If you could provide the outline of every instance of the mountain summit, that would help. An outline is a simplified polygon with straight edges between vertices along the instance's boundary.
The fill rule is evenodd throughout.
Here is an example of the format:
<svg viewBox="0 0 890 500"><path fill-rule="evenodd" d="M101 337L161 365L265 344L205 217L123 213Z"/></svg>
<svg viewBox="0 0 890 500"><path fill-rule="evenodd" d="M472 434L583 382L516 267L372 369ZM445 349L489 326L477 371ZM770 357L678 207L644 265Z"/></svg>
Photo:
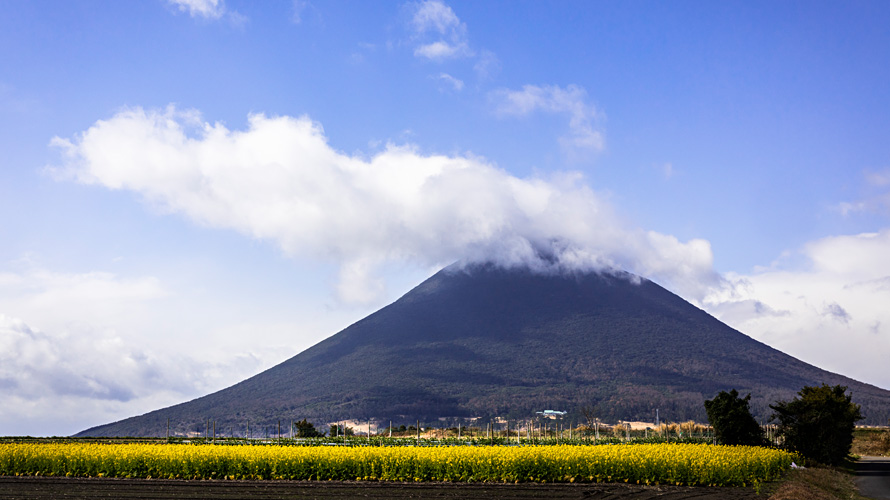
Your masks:
<svg viewBox="0 0 890 500"><path fill-rule="evenodd" d="M454 265L439 272L391 304L278 365L233 386L192 401L80 432L82 436L164 435L168 417L173 432L200 432L207 420L215 420L223 433L242 433L248 419L252 429L274 426L276 422L307 418L317 424L351 419L406 423L479 417L528 418L543 409L565 410L577 416L581 407L595 407L601 420L653 420L656 408L667 421L705 420L703 402L722 390L736 389L743 394L752 393L751 407L758 420L769 416L769 404L779 399L789 399L805 385L838 384L848 386L854 401L862 405L866 422L885 423L890 415L890 392L814 367L740 333L653 282L625 273L588 273L549 275L485 265L464 268Z"/></svg>

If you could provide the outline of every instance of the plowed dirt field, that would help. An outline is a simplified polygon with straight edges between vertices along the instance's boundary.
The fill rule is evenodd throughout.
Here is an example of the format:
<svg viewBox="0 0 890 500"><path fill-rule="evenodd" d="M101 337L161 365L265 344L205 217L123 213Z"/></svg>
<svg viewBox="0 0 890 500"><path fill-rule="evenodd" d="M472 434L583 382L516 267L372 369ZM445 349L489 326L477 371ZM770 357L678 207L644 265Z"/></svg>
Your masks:
<svg viewBox="0 0 890 500"><path fill-rule="evenodd" d="M640 499L679 500L684 499L713 500L722 499L735 500L760 498L752 488L719 488L664 486L645 486L607 483L595 484L493 484L328 482L274 481L203 481L36 477L16 477L0 476L0 499L47 499L138 499L142 500L185 499L338 499L357 498L380 499L539 499Z"/></svg>

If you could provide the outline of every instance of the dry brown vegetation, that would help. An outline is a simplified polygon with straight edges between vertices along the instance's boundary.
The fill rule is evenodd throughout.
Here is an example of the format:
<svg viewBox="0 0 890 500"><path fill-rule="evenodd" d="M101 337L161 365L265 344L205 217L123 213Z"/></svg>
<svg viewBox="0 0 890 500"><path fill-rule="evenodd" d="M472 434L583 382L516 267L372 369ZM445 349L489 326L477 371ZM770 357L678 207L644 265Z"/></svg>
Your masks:
<svg viewBox="0 0 890 500"><path fill-rule="evenodd" d="M854 434L854 438L851 453L862 456L886 456L890 455L890 428L857 428Z"/></svg>
<svg viewBox="0 0 890 500"><path fill-rule="evenodd" d="M768 500L835 500L840 499L867 500L867 498L859 494L854 484L854 477L848 469L838 468L814 467L790 471L786 479L778 484L777 488ZM851 453L855 455L882 456L890 455L890 428L856 428Z"/></svg>
<svg viewBox="0 0 890 500"><path fill-rule="evenodd" d="M681 432L684 435L695 435L693 434L703 435L710 432L710 426L705 424L698 423L694 421L690 420L689 421L678 423L663 423L656 428L657 432L663 433L666 431L672 434L676 435Z"/></svg>
<svg viewBox="0 0 890 500"><path fill-rule="evenodd" d="M822 467L799 469L790 472L786 480L780 483L776 491L770 496L768 500L869 500L859 494L854 484L852 474L841 469Z"/></svg>

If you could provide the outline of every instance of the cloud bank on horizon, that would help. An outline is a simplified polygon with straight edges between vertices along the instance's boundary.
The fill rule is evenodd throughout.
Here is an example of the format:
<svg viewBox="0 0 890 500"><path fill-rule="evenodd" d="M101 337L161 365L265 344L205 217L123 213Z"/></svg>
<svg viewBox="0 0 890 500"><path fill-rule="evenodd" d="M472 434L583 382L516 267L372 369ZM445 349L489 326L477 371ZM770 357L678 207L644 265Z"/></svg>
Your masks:
<svg viewBox="0 0 890 500"><path fill-rule="evenodd" d="M0 423L6 435L34 434L34 428L56 429L51 435L64 435L63 429L75 430L90 421L101 422L113 415L125 416L135 407L154 408L194 396L196 389L205 393L227 382L228 372L248 376L261 365L252 353L237 352L234 356L220 357L209 350L201 359L195 359L181 343L173 343L158 333L159 324L152 319L159 302L175 294L166 290L156 278L125 279L105 272L74 274L55 273L31 266L18 272L0 272L0 301L6 310L14 310L28 318L38 318L45 329L36 328L21 319L0 312L0 383L4 404L0 406ZM155 339L149 344L134 342L134 333Z"/></svg>
<svg viewBox="0 0 890 500"><path fill-rule="evenodd" d="M801 269L778 263L750 274L726 273L724 286L712 290L704 300L704 308L729 325L773 347L796 355L824 369L849 376L873 381L885 389L889 387L885 367L890 351L890 310L886 306L890 301L890 228L879 232L829 237L808 243L797 256L805 261ZM854 374L845 362L850 359L858 359L862 370ZM833 346L831 355L825 355L825 345Z"/></svg>

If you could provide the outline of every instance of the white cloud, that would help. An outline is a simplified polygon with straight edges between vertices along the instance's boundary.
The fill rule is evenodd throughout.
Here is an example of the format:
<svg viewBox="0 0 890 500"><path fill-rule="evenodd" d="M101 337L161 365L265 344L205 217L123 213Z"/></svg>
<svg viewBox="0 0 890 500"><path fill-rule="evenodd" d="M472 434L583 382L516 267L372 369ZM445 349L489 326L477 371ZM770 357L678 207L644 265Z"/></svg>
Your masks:
<svg viewBox="0 0 890 500"><path fill-rule="evenodd" d="M352 64L363 64L366 60L366 55L373 53L377 50L377 46L374 44L366 42L361 42L357 44L357 49L351 53L347 59L348 62Z"/></svg>
<svg viewBox="0 0 890 500"><path fill-rule="evenodd" d="M602 132L594 126L600 114L593 105L588 103L587 93L582 87L575 85L564 87L548 85L541 86L533 85L525 85L519 90L504 89L493 91L490 95L498 115L519 117L528 115L539 111L549 113L564 114L569 116L569 134L560 138L560 142L569 150L579 150L602 151L606 145Z"/></svg>
<svg viewBox="0 0 890 500"><path fill-rule="evenodd" d="M435 42L419 46L414 51L415 56L423 57L435 60L440 60L455 57L465 52L467 48L465 44L460 44L454 45L440 40Z"/></svg>
<svg viewBox="0 0 890 500"><path fill-rule="evenodd" d="M337 325L308 325L301 321L283 322L278 318L231 314L224 311L251 309L249 301L240 296L237 308L215 296L204 297L192 290L172 291L154 277L125 278L108 272L63 273L40 268L33 262L25 260L10 264L14 270L0 270L0 401L0 435L21 434L46 435L70 434L98 424L105 423L191 399L228 386L280 361L336 330ZM318 323L318 319L302 310L302 320ZM264 332L260 340L255 333Z"/></svg>
<svg viewBox="0 0 890 500"><path fill-rule="evenodd" d="M234 27L240 29L244 27L249 21L247 17L236 11L227 8L224 0L167 0L168 4L177 8L182 12L187 12L193 18L197 18L215 21L224 18ZM295 12L295 18L298 18L299 12Z"/></svg>
<svg viewBox="0 0 890 500"><path fill-rule="evenodd" d="M772 346L823 368L890 388L890 376L886 369L886 360L890 358L890 336L887 329L890 322L890 228L880 232L830 237L809 243L800 251L808 266L803 269L765 269L749 275L727 275L727 287L714 290L704 301L706 309L735 328Z"/></svg>
<svg viewBox="0 0 890 500"><path fill-rule="evenodd" d="M473 56L474 54L468 44L466 25L460 21L452 9L443 2L436 0L427 0L418 4L411 20L416 45L414 52L415 56L437 61L448 59Z"/></svg>
<svg viewBox="0 0 890 500"><path fill-rule="evenodd" d="M304 0L292 0L292 22L299 25L302 21L302 14L309 4L309 2Z"/></svg>
<svg viewBox="0 0 890 500"><path fill-rule="evenodd" d="M0 272L0 303L6 311L14 310L19 315L40 318L40 327L61 330L74 325L97 324L120 324L124 318L132 317L138 311L148 314L149 304L169 295L156 278L148 277L133 279L123 279L110 273L102 272L74 273L57 273L33 267L23 272Z"/></svg>
<svg viewBox="0 0 890 500"><path fill-rule="evenodd" d="M63 345L66 339L54 338L31 328L22 322L0 314L0 340L4 348L0 355L0 380L5 381L4 394L11 388L18 390L26 397L37 397L65 394L88 396L99 399L111 399L123 401L132 399L133 394L126 386L121 384L122 379L104 374L90 374L98 369L103 372L110 364L117 364L121 359L118 352L112 352L111 363L95 364L96 359L88 359L88 367L70 368L69 361L79 362L84 353L91 358L107 356L108 352L100 352L105 348L114 344L116 339L103 339L88 346ZM72 352L72 347L90 347L87 349L76 349Z"/></svg>
<svg viewBox="0 0 890 500"><path fill-rule="evenodd" d="M890 168L880 170L870 170L863 172L863 177L866 185L861 199L853 201L847 201L839 203L835 208L844 216L848 216L862 212L890 214L890 172Z"/></svg>
<svg viewBox="0 0 890 500"><path fill-rule="evenodd" d="M85 183L137 192L148 203L170 213L180 213L202 225L230 229L277 244L285 253L336 263L341 266L339 290L344 300L364 301L378 295L382 285L377 276L380 266L396 262L428 267L461 259L498 261L505 265L568 268L619 267L662 281L687 296L701 297L705 286L715 282L710 245L701 239L685 243L658 233L625 229L610 207L574 173L547 179L519 179L474 156L423 155L411 147L390 145L369 159L340 153L329 146L321 125L307 118L250 116L247 131L231 131L222 125L202 122L196 112L181 112L171 107L163 111L127 109L107 120L101 120L72 140L53 139L64 152L65 164L54 171Z"/></svg>
<svg viewBox="0 0 890 500"><path fill-rule="evenodd" d="M861 202L841 202L836 207L839 212L845 217L857 212L865 211L868 207L867 203Z"/></svg>
<svg viewBox="0 0 890 500"><path fill-rule="evenodd" d="M202 394L217 384L223 371L244 376L255 373L260 362L249 354L237 355L221 365L180 354L171 345L151 352L134 345L122 336L110 331L94 331L83 325L60 332L45 332L32 327L21 320L0 313L0 398L5 402L0 407L0 431L5 435L50 435L70 434L100 423L105 423L173 404Z"/></svg>
<svg viewBox="0 0 890 500"><path fill-rule="evenodd" d="M480 80L488 80L500 71L500 64L499 60L495 54L488 50L482 50L477 61L474 65L474 70Z"/></svg>
<svg viewBox="0 0 890 500"><path fill-rule="evenodd" d="M182 12L188 12L190 16L195 18L199 17L207 19L218 19L222 17L226 10L223 0L168 0L168 3L175 6Z"/></svg>
<svg viewBox="0 0 890 500"><path fill-rule="evenodd" d="M446 73L442 73L435 77L435 78L441 82L445 83L450 89L458 92L462 90L464 86L464 82Z"/></svg>
<svg viewBox="0 0 890 500"><path fill-rule="evenodd" d="M443 2L435 0L427 0L419 3L412 19L412 24L417 32L421 32L434 31L441 35L449 34L455 30L460 30L462 24L452 9Z"/></svg>
<svg viewBox="0 0 890 500"><path fill-rule="evenodd" d="M410 32L409 44L413 47L413 56L441 63L449 60L466 59L475 60L473 69L479 81L489 80L500 68L498 57L492 52L484 49L477 53L470 45L466 26L449 6L440 0L427 0L412 5L410 21L408 25ZM456 80L451 82L455 90L461 90L464 81ZM442 72L443 78L451 76Z"/></svg>
<svg viewBox="0 0 890 500"><path fill-rule="evenodd" d="M869 184L876 187L881 187L890 186L890 169L884 169L879 171L867 171L864 175L868 183Z"/></svg>

